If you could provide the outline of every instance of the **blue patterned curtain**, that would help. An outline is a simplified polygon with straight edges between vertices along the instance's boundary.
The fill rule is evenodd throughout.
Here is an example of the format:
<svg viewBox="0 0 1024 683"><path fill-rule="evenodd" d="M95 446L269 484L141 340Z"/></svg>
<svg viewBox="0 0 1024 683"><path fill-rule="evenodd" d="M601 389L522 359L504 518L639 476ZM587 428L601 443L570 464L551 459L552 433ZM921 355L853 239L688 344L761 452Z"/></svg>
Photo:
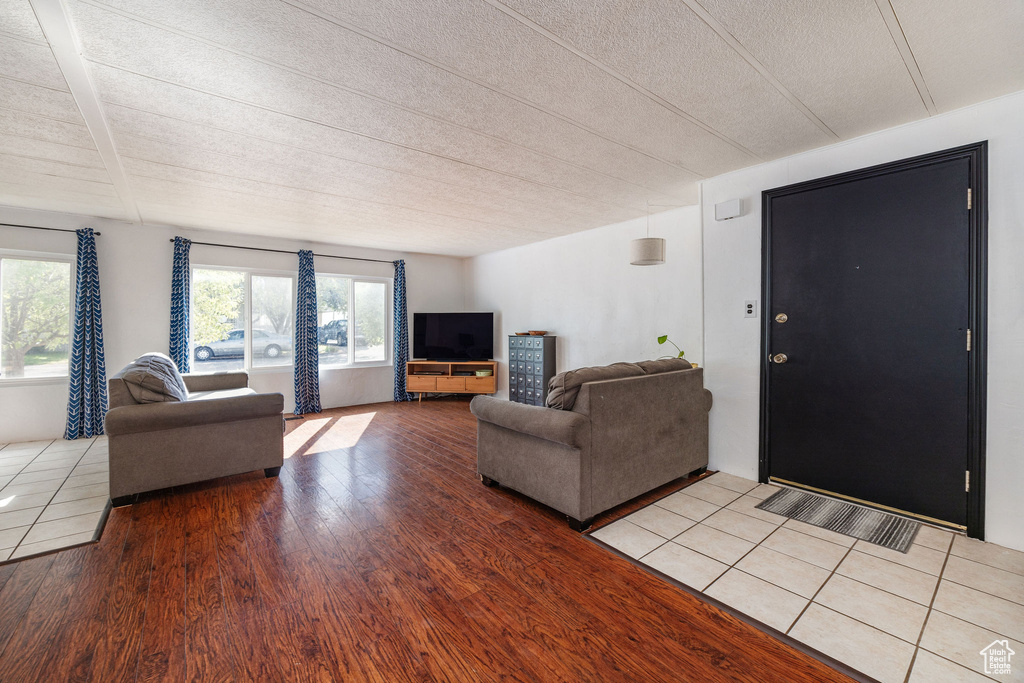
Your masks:
<svg viewBox="0 0 1024 683"><path fill-rule="evenodd" d="M103 422L108 407L103 342L100 286L94 233L91 228L76 230L78 243L77 252L74 333L69 363L69 400L65 439L75 439L103 434Z"/></svg>
<svg viewBox="0 0 1024 683"><path fill-rule="evenodd" d="M408 320L406 305L406 289L404 260L397 260L393 262L395 268L393 309L394 321L393 325L394 343L394 402L412 401L413 396L406 391L406 365L409 359Z"/></svg>
<svg viewBox="0 0 1024 683"><path fill-rule="evenodd" d="M189 257L191 240L176 236L174 240L174 251L172 272L170 318L169 356L176 364L180 373L190 373L189 334L190 272Z"/></svg>
<svg viewBox="0 0 1024 683"><path fill-rule="evenodd" d="M300 250L298 254L299 258L295 326L294 380L295 402L294 414L318 413L322 411L320 399L318 371L318 341L316 283L313 252L308 250Z"/></svg>

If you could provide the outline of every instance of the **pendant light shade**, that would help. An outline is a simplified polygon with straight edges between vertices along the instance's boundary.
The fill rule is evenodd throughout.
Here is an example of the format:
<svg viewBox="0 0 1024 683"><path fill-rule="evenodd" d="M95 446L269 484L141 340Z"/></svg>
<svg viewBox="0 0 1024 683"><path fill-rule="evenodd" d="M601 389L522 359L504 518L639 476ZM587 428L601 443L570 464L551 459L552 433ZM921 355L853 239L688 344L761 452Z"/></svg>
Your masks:
<svg viewBox="0 0 1024 683"><path fill-rule="evenodd" d="M648 237L631 240L630 263L633 265L657 265L665 262L666 240L661 238L653 238Z"/></svg>

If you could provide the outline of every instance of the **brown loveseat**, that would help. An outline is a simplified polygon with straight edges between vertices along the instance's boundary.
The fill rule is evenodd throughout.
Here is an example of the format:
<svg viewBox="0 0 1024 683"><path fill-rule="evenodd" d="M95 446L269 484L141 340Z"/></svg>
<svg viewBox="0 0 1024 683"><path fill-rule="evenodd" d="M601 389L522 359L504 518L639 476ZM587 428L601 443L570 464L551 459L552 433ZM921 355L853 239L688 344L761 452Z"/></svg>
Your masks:
<svg viewBox="0 0 1024 683"><path fill-rule="evenodd" d="M248 375L243 372L208 375L177 375L187 388L186 400L153 397L122 379L126 369L108 381L110 407L105 420L105 430L109 438L109 475L110 495L114 506L130 504L133 494L262 469L268 477L277 475L283 463L283 397L280 393L258 394L248 387ZM136 397L153 402L139 403Z"/></svg>
<svg viewBox="0 0 1024 683"><path fill-rule="evenodd" d="M712 402L711 393L703 387L703 371L678 358L582 369L555 376L550 383L548 405L559 408L530 406L486 396L475 396L470 408L478 420L478 474L486 485L500 484L524 494L567 515L571 526L578 531L587 528L595 515L678 478L706 468L708 461L708 415Z"/></svg>

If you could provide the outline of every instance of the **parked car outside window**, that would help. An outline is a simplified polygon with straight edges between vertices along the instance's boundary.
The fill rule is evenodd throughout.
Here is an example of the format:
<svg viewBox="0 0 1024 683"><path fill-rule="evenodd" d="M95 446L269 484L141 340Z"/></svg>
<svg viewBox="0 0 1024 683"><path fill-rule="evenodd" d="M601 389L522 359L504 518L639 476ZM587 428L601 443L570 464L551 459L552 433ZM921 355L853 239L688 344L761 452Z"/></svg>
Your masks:
<svg viewBox="0 0 1024 683"><path fill-rule="evenodd" d="M348 320L334 320L326 323L318 328L318 340L320 344L332 344L340 347L344 347L348 345Z"/></svg>
<svg viewBox="0 0 1024 683"><path fill-rule="evenodd" d="M245 337L245 330L237 329L229 332L226 338L206 345L195 347L195 359L199 362L209 361L218 358L244 357ZM253 330L253 353L259 357L275 358L292 351L292 339L288 336L257 330Z"/></svg>

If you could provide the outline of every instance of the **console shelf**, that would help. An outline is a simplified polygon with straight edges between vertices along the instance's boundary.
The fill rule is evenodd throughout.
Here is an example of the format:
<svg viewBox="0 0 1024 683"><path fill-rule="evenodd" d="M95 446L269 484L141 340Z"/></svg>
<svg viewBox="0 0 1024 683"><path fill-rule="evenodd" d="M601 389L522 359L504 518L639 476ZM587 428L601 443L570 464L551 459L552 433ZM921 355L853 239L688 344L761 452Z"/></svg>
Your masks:
<svg viewBox="0 0 1024 683"><path fill-rule="evenodd" d="M452 362L415 360L407 362L406 390L411 393L418 393L421 402L424 393L438 392L450 393L492 394L496 392L496 383L497 361L462 361ZM476 370L490 370L492 374L486 377L475 377Z"/></svg>

